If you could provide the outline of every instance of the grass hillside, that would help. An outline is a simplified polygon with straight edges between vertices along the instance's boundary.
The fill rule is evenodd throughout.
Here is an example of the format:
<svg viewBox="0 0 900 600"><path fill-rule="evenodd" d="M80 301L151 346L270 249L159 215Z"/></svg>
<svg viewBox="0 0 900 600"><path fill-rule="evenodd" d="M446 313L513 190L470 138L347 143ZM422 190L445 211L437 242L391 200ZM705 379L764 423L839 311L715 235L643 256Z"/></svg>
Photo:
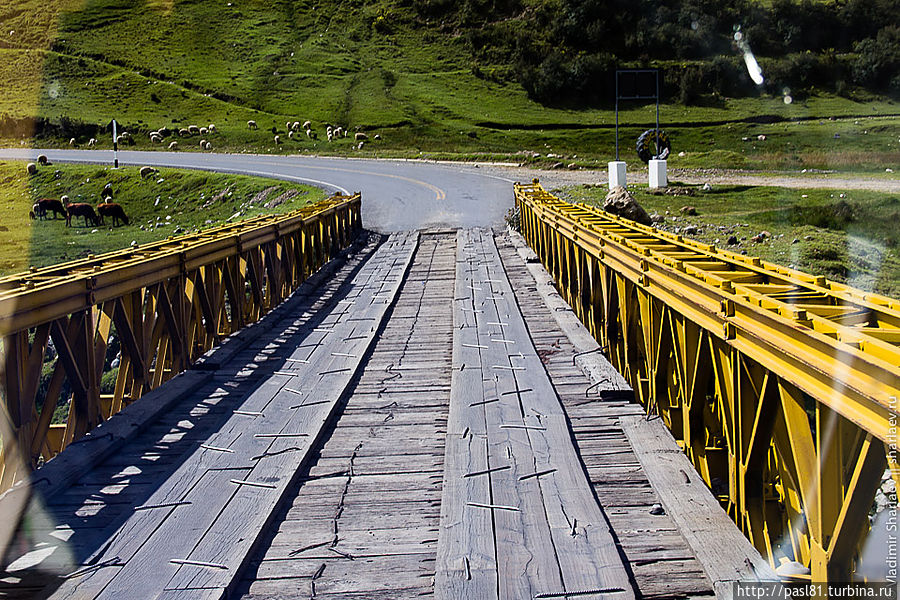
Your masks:
<svg viewBox="0 0 900 600"><path fill-rule="evenodd" d="M30 266L41 267L128 247L133 242L141 244L216 226L228 221L251 217L263 213L280 213L296 209L326 197L324 190L304 185L252 177L170 169L162 169L153 179L141 180L137 167L113 168L67 164L41 167L35 175L27 175L24 163L0 161L0 240L0 276L24 271ZM39 198L58 198L67 194L73 202L100 203L101 192L107 183L113 186L114 200L122 206L130 219L130 224L114 227L108 218L103 226L86 226L80 218L75 218L71 227L65 227L65 219L49 217L43 220L30 220L28 215L33 203Z"/></svg>
<svg viewBox="0 0 900 600"><path fill-rule="evenodd" d="M614 115L610 101L566 102L569 92L538 102L526 76L539 78L543 62L528 67L523 57L562 36L560 24L542 17L558 0L484 3L411 0L274 1L242 0L15 0L0 7L0 144L66 145L71 137L81 146L94 136L102 149L111 147L111 135L103 129L114 117L134 136L135 147L150 147L149 130L216 123L218 132L208 137L214 150L507 159L553 164L597 165L614 154ZM788 105L783 90L756 89L739 98L707 93L689 105L677 103L685 75L667 84L660 120L673 139L672 167L827 168L880 171L900 163L900 108L895 101L863 91L845 94L796 92ZM635 161L634 140L656 117L652 106L625 103L621 117L622 157ZM325 138L326 123L381 136L359 151L352 137L329 143ZM312 120L318 141L303 134L289 140L285 122ZM657 62L678 74L698 60ZM179 139L180 149L199 151L199 136ZM719 49L736 65L741 58L726 46ZM559 15L575 0L559 0ZM256 132L247 129L250 118L260 125ZM575 47L569 65L580 65ZM516 54L517 39L527 49ZM739 77L731 70L722 77Z"/></svg>

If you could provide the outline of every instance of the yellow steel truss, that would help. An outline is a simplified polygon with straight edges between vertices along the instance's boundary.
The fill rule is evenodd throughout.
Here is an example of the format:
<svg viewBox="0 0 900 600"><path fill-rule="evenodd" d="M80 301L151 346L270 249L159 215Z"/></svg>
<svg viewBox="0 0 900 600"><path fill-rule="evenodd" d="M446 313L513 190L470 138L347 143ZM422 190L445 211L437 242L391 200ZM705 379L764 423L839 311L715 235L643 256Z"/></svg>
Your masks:
<svg viewBox="0 0 900 600"><path fill-rule="evenodd" d="M807 565L814 581L848 580L859 545L869 528L869 512L895 439L900 391L900 302L631 222L588 206L568 204L547 193L536 180L531 184L514 186L524 236L555 279L559 289L620 372L628 379L646 410L661 416L706 482L753 544L776 566L783 556Z"/></svg>
<svg viewBox="0 0 900 600"><path fill-rule="evenodd" d="M227 335L260 318L287 297L299 284L354 238L361 227L360 212L360 194L351 197L338 195L285 215L267 215L189 235L0 278L0 441L0 492L8 488L39 460L50 458L105 419L180 372ZM122 346L113 394L100 394L100 383L105 368L108 347L114 334ZM72 390L66 425L50 426L64 383ZM41 408L36 407L42 370L51 368L49 384L40 394ZM51 340L56 358L49 367L45 365Z"/></svg>

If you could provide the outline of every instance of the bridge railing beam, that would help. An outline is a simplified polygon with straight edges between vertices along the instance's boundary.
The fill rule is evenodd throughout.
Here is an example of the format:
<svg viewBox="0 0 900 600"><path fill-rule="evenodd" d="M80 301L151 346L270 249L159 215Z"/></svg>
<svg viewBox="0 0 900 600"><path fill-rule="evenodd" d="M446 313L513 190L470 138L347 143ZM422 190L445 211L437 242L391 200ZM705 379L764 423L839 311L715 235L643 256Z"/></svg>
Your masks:
<svg viewBox="0 0 900 600"><path fill-rule="evenodd" d="M797 561L808 567L813 581L847 580L868 525L867 516L886 464L886 453L897 423L900 386L900 302L633 223L585 205L572 205L551 196L536 182L514 186L524 236L557 282L557 287L632 386L647 412L661 416L706 483L750 540L777 567L782 560Z"/></svg>
<svg viewBox="0 0 900 600"><path fill-rule="evenodd" d="M337 195L285 215L267 215L193 234L0 278L0 468L0 492L130 403L187 368L224 337L262 317L287 297L297 286L355 238L361 228L359 193L353 196Z"/></svg>

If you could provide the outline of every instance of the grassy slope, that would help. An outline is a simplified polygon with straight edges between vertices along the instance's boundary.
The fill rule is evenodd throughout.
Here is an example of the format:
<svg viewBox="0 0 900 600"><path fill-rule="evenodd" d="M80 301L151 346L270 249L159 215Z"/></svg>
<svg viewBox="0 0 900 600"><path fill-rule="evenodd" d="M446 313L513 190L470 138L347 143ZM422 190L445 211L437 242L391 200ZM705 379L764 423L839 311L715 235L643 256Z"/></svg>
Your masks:
<svg viewBox="0 0 900 600"><path fill-rule="evenodd" d="M0 275L18 272L30 266L43 266L127 247L133 240L140 244L187 232L214 226L232 218L247 218L263 212L286 212L323 198L326 193L318 188L251 177L165 169L156 178L141 181L137 168L111 169L97 166L57 165L42 168L34 177L27 174L22 163L0 163L0 240ZM31 204L38 198L58 198L65 193L75 202L99 203L100 192L108 182L112 183L116 201L123 206L131 220L129 225L113 228L108 220L103 227L85 227L79 217L68 229L61 218L32 221L27 217ZM264 208L264 204L289 190L296 190L298 194L273 209ZM273 187L265 200L250 203L258 192Z"/></svg>
<svg viewBox="0 0 900 600"><path fill-rule="evenodd" d="M473 76L468 55L455 32L417 25L411 9L389 0L239 2L154 0L135 4L120 0L17 0L14 7L0 7L0 32L14 31L0 49L0 114L75 118L88 123L108 123L113 116L134 130L215 122L221 133L212 140L217 150L352 153L352 141L324 142L324 122L381 133L383 141L369 146L361 154L506 157L524 151L561 155L563 161L590 164L610 159L614 146L612 110L570 110L544 107L529 100L518 84L487 81ZM697 122L732 121L763 115L793 118L900 114L900 105L887 101L859 102L824 95L786 105L780 98L738 99L707 107L663 106L662 121L675 142L671 166L712 166L778 168L844 168L878 170L900 163L900 119L845 120L762 126L742 123L693 127ZM634 161L633 140L655 118L652 106L623 106L622 156ZM286 140L280 149L273 144L272 125L283 133L288 120L314 120L321 140ZM379 15L385 14L390 30L378 32L372 24ZM769 136L765 143L741 142L762 132ZM260 131L247 131L247 119L257 120ZM181 141L183 149L196 148L197 139ZM139 146L150 146L145 136L136 136ZM101 148L111 143L103 136Z"/></svg>
<svg viewBox="0 0 900 600"><path fill-rule="evenodd" d="M690 237L737 252L741 252L849 284L858 288L900 298L900 232L896 227L900 214L900 196L866 191L804 190L771 187L717 186L706 193L698 187L692 189L694 196L653 195L643 186L632 189L635 199L650 212L665 216L666 220L658 226L669 231L680 230L692 225L700 228L701 232ZM602 206L607 188L578 186L557 191L563 197ZM685 206L695 207L698 216L683 216L680 209ZM760 243L750 241L763 230L773 235ZM729 246L726 242L734 234L740 244Z"/></svg>

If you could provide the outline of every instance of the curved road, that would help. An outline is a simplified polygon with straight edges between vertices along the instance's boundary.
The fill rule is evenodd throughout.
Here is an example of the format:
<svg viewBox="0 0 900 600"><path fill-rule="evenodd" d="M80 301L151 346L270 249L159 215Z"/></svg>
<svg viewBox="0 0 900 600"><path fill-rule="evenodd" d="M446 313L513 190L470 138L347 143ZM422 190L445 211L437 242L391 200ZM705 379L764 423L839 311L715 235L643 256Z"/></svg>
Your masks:
<svg viewBox="0 0 900 600"><path fill-rule="evenodd" d="M360 191L363 195L363 223L369 229L385 232L443 226L460 227L485 226L500 223L513 203L512 180L497 174L487 173L475 166L462 164L439 164L411 161L380 160L270 155L180 153L148 151L119 151L120 165L188 168L262 176L314 184L329 190L345 193ZM9 149L0 149L0 159L35 160L38 154L46 154L51 161L113 164L112 151Z"/></svg>

